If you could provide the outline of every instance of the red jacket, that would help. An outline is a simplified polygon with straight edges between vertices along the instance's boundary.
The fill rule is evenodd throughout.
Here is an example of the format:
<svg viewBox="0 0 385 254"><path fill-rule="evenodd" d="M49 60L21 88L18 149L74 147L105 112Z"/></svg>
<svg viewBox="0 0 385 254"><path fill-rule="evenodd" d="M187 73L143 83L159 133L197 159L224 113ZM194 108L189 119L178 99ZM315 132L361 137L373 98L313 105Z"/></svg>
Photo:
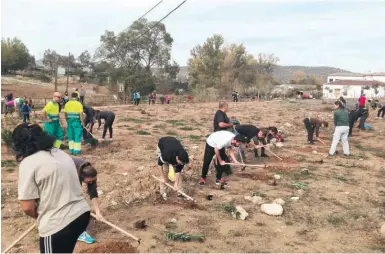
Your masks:
<svg viewBox="0 0 385 254"><path fill-rule="evenodd" d="M365 106L366 102L366 97L365 96L361 96L358 100L359 107L360 106Z"/></svg>

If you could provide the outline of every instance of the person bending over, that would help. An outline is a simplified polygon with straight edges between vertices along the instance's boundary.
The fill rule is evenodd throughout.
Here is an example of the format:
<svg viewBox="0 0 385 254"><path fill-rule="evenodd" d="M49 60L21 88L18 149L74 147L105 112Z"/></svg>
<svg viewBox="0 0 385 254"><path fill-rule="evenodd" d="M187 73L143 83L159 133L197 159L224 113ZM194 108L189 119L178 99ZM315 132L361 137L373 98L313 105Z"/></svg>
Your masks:
<svg viewBox="0 0 385 254"><path fill-rule="evenodd" d="M97 172L95 168L88 162L80 158L72 157L76 167L79 179L80 184L81 186L84 182L87 186L87 191L95 211L96 219L103 221L104 218L100 210L100 206L98 198L97 185ZM82 241L90 244L95 242L95 239L89 235L85 230L79 237L77 241Z"/></svg>
<svg viewBox="0 0 385 254"><path fill-rule="evenodd" d="M96 118L98 121L98 130L100 129L101 123L101 119L104 119L104 127L102 136L101 140L102 142L105 138L107 131L108 128L110 136L110 141L114 140L113 139L113 125L115 118L115 114L111 111L101 111L97 110L96 113Z"/></svg>
<svg viewBox="0 0 385 254"><path fill-rule="evenodd" d="M163 183L160 187L161 193L164 199L167 199L167 195L165 189L164 183L166 183L166 177L165 172L168 172L170 165L174 166L175 172L175 180L174 187L177 191L182 189L182 174L184 166L189 163L189 158L188 154L184 148L180 141L173 137L163 137L159 139L157 150L158 156L158 164L160 167L161 174L161 178Z"/></svg>
<svg viewBox="0 0 385 254"><path fill-rule="evenodd" d="M16 153L16 160L20 163L19 167L18 190L18 198L20 202L21 208L27 215L37 220L38 230L40 238L40 253L72 253L76 244L78 238L87 227L89 223L90 215L90 208L83 196L81 186L75 183L79 180L75 165L71 157L61 150L54 147L55 137L48 135L39 125L23 123L15 128L12 135L14 149Z"/></svg>
<svg viewBox="0 0 385 254"><path fill-rule="evenodd" d="M308 117L304 119L304 124L308 134L308 139L307 137L308 144L314 144L314 142L313 137L315 131L316 133L316 137L318 141L319 135L319 131L320 127L328 127L328 122L319 120L320 119ZM342 101L341 103L343 103Z"/></svg>
<svg viewBox="0 0 385 254"><path fill-rule="evenodd" d="M234 163L240 163L236 160L234 152L233 147L239 147L241 144L246 142L246 138L240 134L236 135L228 131L218 131L211 134L206 140L206 145L205 149L203 162L201 179L199 183L202 186L206 184L206 179L209 167L213 157L215 155L215 159L216 163L215 166L217 171L216 178L216 184L224 186L228 184L222 176L223 172L230 176L231 170L230 166L225 163L231 162L230 161L226 153L226 149L228 149L230 157L231 157Z"/></svg>

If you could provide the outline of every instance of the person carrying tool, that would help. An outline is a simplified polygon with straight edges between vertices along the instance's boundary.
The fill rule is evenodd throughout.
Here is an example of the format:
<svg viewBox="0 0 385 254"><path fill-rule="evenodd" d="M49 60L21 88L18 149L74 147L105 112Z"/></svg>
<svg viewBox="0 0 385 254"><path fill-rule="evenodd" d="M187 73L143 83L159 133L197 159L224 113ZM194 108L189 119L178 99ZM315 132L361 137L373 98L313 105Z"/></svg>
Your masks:
<svg viewBox="0 0 385 254"><path fill-rule="evenodd" d="M201 178L199 184L202 186L206 184L206 179L209 167L213 157L215 155L216 164L215 165L217 173L216 174L216 185L226 186L227 183L222 175L224 172L228 175L232 174L230 166L225 164L230 162L225 150L228 149L229 154L232 159L234 163L239 163L236 158L234 152L233 147L238 147L242 144L246 142L246 138L240 134L236 135L228 131L216 131L209 136L206 140L206 144L205 149L203 162Z"/></svg>
<svg viewBox="0 0 385 254"><path fill-rule="evenodd" d="M54 148L55 137L48 135L38 124L33 124L23 123L16 127L12 134L13 143L16 154L16 160L20 163L19 167L18 188L18 198L22 210L29 216L36 219L40 238L40 253L72 253L75 247L78 238L86 229L89 223L90 217L90 208L82 194L82 190L79 184L72 184L79 180L74 163L70 156L61 150Z"/></svg>
<svg viewBox="0 0 385 254"><path fill-rule="evenodd" d="M366 102L365 106L363 107L359 107L360 115L360 119L359 126L357 128L364 131L365 129L365 123L368 117L369 117L370 103L371 102Z"/></svg>
<svg viewBox="0 0 385 254"><path fill-rule="evenodd" d="M304 124L308 134L308 139L307 137L308 143L309 144L314 144L314 142L313 137L315 131L316 133L316 137L318 141L319 135L319 131L320 127L328 127L328 122L319 120L320 119L308 117L304 119ZM341 103L345 109L345 106L342 101Z"/></svg>
<svg viewBox="0 0 385 254"><path fill-rule="evenodd" d="M46 132L50 135L55 137L56 139L54 146L57 148L60 148L62 141L64 137L64 133L60 123L59 108L59 103L61 99L61 95L58 91L53 94L53 99L47 103L42 112L42 114L44 121L44 128Z"/></svg>
<svg viewBox="0 0 385 254"><path fill-rule="evenodd" d="M93 108L89 106L83 105L83 113L86 115L85 120L83 131L83 139L86 140L87 140L93 137L92 136L87 134L90 133L92 134L93 127L95 122L96 111Z"/></svg>
<svg viewBox="0 0 385 254"><path fill-rule="evenodd" d="M91 201L93 208L94 206L95 214L97 219L102 221L104 218L100 210L100 206L98 198L97 183L97 172L95 168L88 162L80 158L72 157L73 161L75 164L80 182L80 186L83 183L87 184L87 191ZM90 244L95 242L96 240L92 237L85 231L79 236L78 241L82 241Z"/></svg>
<svg viewBox="0 0 385 254"><path fill-rule="evenodd" d="M74 92L71 99L66 104L64 108L65 117L67 121L67 131L69 147L70 154L77 155L81 153L81 144L84 125L83 106L78 100L77 94Z"/></svg>
<svg viewBox="0 0 385 254"><path fill-rule="evenodd" d="M164 188L164 183L166 183L166 177L165 172L169 172L170 165L172 165L175 171L175 177L174 188L178 191L182 190L182 174L184 166L189 163L189 158L188 154L184 148L180 141L173 137L163 137L159 139L157 150L158 158L158 166L160 166L161 175L161 179L163 183L160 187L161 194L165 200L167 198L167 194Z"/></svg>
<svg viewBox="0 0 385 254"><path fill-rule="evenodd" d="M222 102L219 102L219 108L216 112L214 116L213 124L214 128L214 132L224 130L228 130L226 129L231 128L235 125L232 123L230 123L230 121L226 113L228 110L228 103L224 101L220 101Z"/></svg>
<svg viewBox="0 0 385 254"><path fill-rule="evenodd" d="M100 129L101 123L101 119L104 119L104 128L101 140L99 141L104 141L107 131L108 128L110 136L110 141L114 140L113 139L113 126L112 128L115 118L115 114L111 111L102 111L96 110L96 120L98 120L98 130Z"/></svg>
<svg viewBox="0 0 385 254"><path fill-rule="evenodd" d="M264 146L267 145L266 138L267 133L253 125L236 125L235 128L236 133L246 137L246 143L249 144L252 142L254 146L254 153L256 158L259 157L258 154L258 148L261 148L261 157L270 157L265 153L265 149ZM270 130L267 132L270 133ZM262 145L259 144L262 143Z"/></svg>

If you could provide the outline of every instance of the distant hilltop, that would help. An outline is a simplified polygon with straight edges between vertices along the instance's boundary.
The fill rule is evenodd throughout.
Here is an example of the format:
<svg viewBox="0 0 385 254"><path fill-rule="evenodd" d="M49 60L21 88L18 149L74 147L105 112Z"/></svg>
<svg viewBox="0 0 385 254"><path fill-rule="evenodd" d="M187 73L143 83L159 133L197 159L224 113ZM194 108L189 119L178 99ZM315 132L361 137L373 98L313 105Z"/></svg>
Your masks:
<svg viewBox="0 0 385 254"><path fill-rule="evenodd" d="M312 76L321 77L326 83L327 76L334 73L351 73L348 71L343 69L325 66L314 67L310 66L286 66L278 65L276 69L273 74L274 79L281 83L289 83L289 82L292 78L293 74L298 71L304 72L307 76ZM181 66L180 71L178 75L180 77L185 77L188 72L188 67L186 66Z"/></svg>

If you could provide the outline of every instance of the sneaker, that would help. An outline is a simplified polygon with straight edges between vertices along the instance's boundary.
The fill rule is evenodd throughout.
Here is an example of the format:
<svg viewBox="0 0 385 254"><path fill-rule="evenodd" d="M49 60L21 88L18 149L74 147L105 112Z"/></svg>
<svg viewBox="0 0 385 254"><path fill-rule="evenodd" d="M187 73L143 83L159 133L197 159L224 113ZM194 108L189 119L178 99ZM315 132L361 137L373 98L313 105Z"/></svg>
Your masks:
<svg viewBox="0 0 385 254"><path fill-rule="evenodd" d="M308 141L308 144L314 144L314 142L312 141Z"/></svg>
<svg viewBox="0 0 385 254"><path fill-rule="evenodd" d="M222 185L227 186L227 182L223 179L225 178L221 178L220 180L216 179L216 185Z"/></svg>
<svg viewBox="0 0 385 254"><path fill-rule="evenodd" d="M101 138L97 141L102 142L106 141L104 140L106 139Z"/></svg>
<svg viewBox="0 0 385 254"><path fill-rule="evenodd" d="M95 242L95 239L90 236L87 232L83 232L78 238L78 241L81 241L86 243L91 244Z"/></svg>
<svg viewBox="0 0 385 254"><path fill-rule="evenodd" d="M266 154L262 154L261 157L266 157L264 158L270 157Z"/></svg>
<svg viewBox="0 0 385 254"><path fill-rule="evenodd" d="M201 186L207 185L206 184L206 179L202 178L201 177L199 184Z"/></svg>

